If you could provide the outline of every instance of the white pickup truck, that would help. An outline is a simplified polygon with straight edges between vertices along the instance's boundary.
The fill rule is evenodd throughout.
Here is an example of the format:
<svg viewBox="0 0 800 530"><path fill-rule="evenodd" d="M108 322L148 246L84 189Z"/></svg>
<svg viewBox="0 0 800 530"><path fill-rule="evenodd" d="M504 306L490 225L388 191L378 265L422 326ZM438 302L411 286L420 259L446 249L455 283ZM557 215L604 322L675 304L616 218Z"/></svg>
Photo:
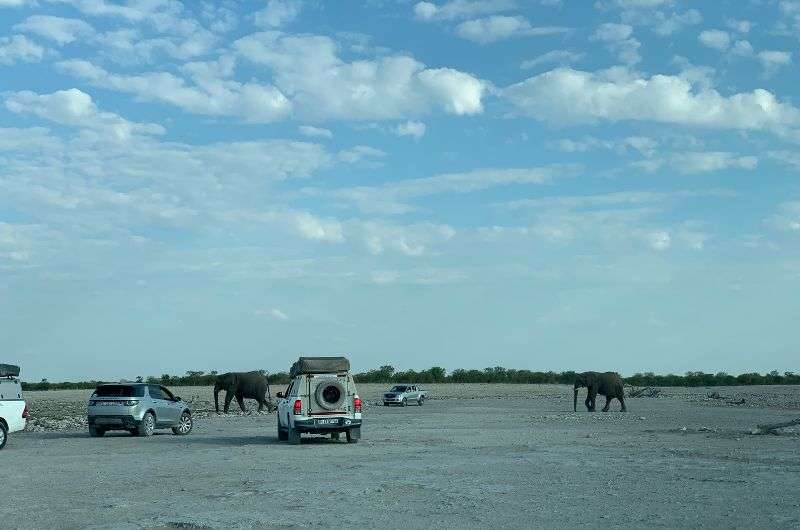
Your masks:
<svg viewBox="0 0 800 530"><path fill-rule="evenodd" d="M19 367L14 365L0 364L0 451L4 448L7 442L9 433L23 430L25 428L28 416L28 409L26 403L22 397L22 391L20 382L17 378L19 374Z"/></svg>
<svg viewBox="0 0 800 530"><path fill-rule="evenodd" d="M405 406L412 403L422 406L427 398L428 392L420 388L416 385L410 384L400 384L392 387L389 391L384 394L383 399L384 406L395 405Z"/></svg>
<svg viewBox="0 0 800 530"><path fill-rule="evenodd" d="M349 371L350 367L349 361L343 357L301 357L290 369L291 382L286 392L275 393L278 400L278 409L277 427L279 440L299 444L303 433L331 436L333 440L338 440L341 433L345 434L348 443L357 443L361 436L362 414L362 402L357 393L353 378Z"/></svg>

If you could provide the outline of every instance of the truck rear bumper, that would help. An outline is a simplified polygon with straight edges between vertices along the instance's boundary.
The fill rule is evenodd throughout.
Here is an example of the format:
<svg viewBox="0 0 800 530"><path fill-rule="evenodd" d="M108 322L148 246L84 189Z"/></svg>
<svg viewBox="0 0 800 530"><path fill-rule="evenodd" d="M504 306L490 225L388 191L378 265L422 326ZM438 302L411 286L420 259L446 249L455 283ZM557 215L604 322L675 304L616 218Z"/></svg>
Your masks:
<svg viewBox="0 0 800 530"><path fill-rule="evenodd" d="M294 428L303 433L319 433L344 432L353 428L360 428L363 420L351 418L341 417L340 418L294 419ZM332 423L331 420L337 420Z"/></svg>

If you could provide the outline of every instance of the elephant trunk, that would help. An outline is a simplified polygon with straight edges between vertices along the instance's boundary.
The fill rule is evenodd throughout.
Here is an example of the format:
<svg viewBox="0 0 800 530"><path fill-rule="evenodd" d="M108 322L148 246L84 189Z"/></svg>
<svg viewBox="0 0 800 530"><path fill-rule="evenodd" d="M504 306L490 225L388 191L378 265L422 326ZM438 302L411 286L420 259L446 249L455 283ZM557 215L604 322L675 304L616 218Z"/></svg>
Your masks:
<svg viewBox="0 0 800 530"><path fill-rule="evenodd" d="M577 399L579 390L579 386L575 386L574 391L574 407L573 405L574 412L577 412Z"/></svg>

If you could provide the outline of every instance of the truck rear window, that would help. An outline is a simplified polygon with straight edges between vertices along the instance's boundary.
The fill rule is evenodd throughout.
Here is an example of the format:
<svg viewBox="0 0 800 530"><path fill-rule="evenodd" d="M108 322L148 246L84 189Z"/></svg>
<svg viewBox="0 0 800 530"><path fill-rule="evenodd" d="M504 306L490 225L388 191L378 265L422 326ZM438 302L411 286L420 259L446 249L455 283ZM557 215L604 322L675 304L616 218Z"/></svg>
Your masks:
<svg viewBox="0 0 800 530"><path fill-rule="evenodd" d="M104 385L96 388L93 396L100 397L144 397L144 386L120 385Z"/></svg>

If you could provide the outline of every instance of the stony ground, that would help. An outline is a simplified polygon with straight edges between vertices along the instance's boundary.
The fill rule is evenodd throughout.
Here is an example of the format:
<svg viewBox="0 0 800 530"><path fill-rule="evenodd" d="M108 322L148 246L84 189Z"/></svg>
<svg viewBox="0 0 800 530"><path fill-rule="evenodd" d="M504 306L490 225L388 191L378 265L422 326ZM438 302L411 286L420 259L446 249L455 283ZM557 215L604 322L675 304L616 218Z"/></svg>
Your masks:
<svg viewBox="0 0 800 530"><path fill-rule="evenodd" d="M33 417L30 432L15 434L0 455L4 465L4 493L0 498L3 528L159 528L386 527L482 527L515 528L585 526L642 527L740 527L797 528L800 524L800 459L800 432L788 428L781 436L753 436L748 433L756 424L800 418L800 387L743 387L708 389L664 389L658 398L630 399L628 414L571 412L571 388L551 385L430 385L433 399L423 407L387 408L377 405L383 386L362 385L359 390L368 403L362 442L354 445L309 436L300 447L277 443L274 414L214 415L212 394L209 388L179 388L175 391L193 404L197 421L195 430L188 438L165 434L146 439L120 434L92 440L85 433L85 391L27 393Z"/></svg>

